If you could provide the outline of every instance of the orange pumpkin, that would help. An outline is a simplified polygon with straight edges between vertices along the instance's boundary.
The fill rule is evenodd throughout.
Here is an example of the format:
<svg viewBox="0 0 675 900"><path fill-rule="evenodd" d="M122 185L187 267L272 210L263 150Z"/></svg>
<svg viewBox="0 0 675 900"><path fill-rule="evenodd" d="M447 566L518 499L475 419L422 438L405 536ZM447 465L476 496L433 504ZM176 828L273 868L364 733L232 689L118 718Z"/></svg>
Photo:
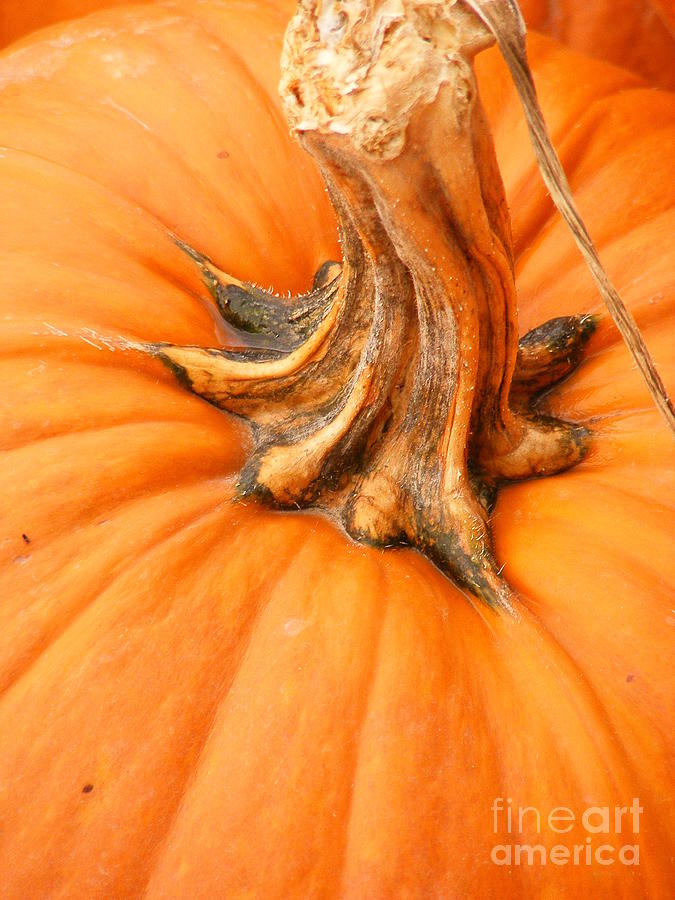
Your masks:
<svg viewBox="0 0 675 900"><path fill-rule="evenodd" d="M3 250L0 339L3 378L1 488L0 882L5 897L299 898L318 897L666 897L674 817L664 789L672 773L672 481L672 442L613 327L603 317L586 362L550 399L551 410L593 428L592 452L563 476L514 485L501 492L493 518L497 554L519 595L519 620L479 609L413 550L379 551L354 543L319 515L280 513L230 499L248 441L244 427L189 393L158 362L102 345L99 334L210 346L231 341L191 259L171 239L175 234L231 273L285 290L304 290L320 263L338 253L333 215L314 165L288 137L276 94L280 42L290 3L177 2L103 13L0 55L0 237ZM672 157L675 103L670 95L643 89L633 77L534 38L529 46L541 101L583 214L613 277L633 310L664 377L673 382ZM552 316L600 311L595 289L535 172L521 113L500 59L488 50L477 65L514 219L522 331ZM497 864L495 846L581 847L578 864ZM548 816L562 806L575 815L568 832L554 829ZM569 814L553 813L553 822L566 829ZM610 834L603 833L605 807L611 810Z"/></svg>

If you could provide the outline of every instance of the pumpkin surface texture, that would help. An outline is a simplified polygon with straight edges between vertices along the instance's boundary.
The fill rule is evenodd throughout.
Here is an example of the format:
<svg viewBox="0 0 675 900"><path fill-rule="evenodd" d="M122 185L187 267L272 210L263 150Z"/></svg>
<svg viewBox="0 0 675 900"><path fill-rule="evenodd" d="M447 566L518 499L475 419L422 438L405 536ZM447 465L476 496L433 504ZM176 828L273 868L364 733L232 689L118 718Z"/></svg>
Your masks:
<svg viewBox="0 0 675 900"><path fill-rule="evenodd" d="M577 0L521 0L520 7L528 26L563 42L572 48L637 72L654 84L670 89L675 88L675 8L670 0L590 0L581 3ZM44 26L79 17L100 9L127 4L127 0L17 0L8 0L0 6L0 46L6 45L28 33Z"/></svg>
<svg viewBox="0 0 675 900"><path fill-rule="evenodd" d="M523 0L520 5L529 27L540 30L581 51L636 71L654 83L672 90L675 86L675 7L671 0L593 0L581 3L576 0Z"/></svg>
<svg viewBox="0 0 675 900"><path fill-rule="evenodd" d="M0 364L3 376L0 475L0 896L10 898L590 898L666 898L671 890L673 813L666 790L673 773L673 443L538 176L520 105L496 50L482 52L475 67L512 214L521 333L557 316L597 315L584 363L544 400L546 411L589 428L590 448L580 464L557 476L512 484L500 491L491 518L496 558L515 593L515 616L480 605L413 549L382 550L358 544L317 512L275 512L252 500L234 503L235 483L251 445L247 426L189 392L159 360L120 347L116 340L232 348L242 339L221 317L186 244L233 276L287 293L308 290L323 261L340 258L335 217L314 162L289 136L277 91L282 35L294 8L284 0L180 1L109 10L29 38L0 54ZM541 103L581 211L612 277L633 313L666 383L673 386L675 96L643 87L639 78L532 36L529 52ZM548 862L502 864L495 846L541 845ZM554 864L548 854L554 846L583 847L578 863ZM559 833L546 820L560 806L575 813L570 829Z"/></svg>

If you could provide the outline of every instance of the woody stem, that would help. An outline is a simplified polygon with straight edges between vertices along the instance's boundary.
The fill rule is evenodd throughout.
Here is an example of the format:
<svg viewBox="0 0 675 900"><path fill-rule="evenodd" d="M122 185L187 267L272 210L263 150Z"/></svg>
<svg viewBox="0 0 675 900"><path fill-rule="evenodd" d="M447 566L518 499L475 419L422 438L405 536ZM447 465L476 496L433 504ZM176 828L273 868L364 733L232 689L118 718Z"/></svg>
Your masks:
<svg viewBox="0 0 675 900"><path fill-rule="evenodd" d="M290 123L320 167L338 215L344 255L343 269L307 296L283 301L220 274L208 260L189 248L225 317L242 329L262 333L264 348L239 352L164 345L136 346L165 360L197 394L251 421L254 448L239 478L239 496L254 496L279 508L314 507L326 511L356 539L382 546L405 544L417 547L459 584L494 607L511 608L511 591L494 559L488 510L496 489L504 481L554 473L575 464L584 454L589 434L583 428L533 413L531 394L549 386L572 369L592 328L588 319L555 320L518 342L510 222L492 140L477 92L472 65L473 55L493 41L485 26L464 1L432 3L349 0L303 0L285 38L282 93Z"/></svg>

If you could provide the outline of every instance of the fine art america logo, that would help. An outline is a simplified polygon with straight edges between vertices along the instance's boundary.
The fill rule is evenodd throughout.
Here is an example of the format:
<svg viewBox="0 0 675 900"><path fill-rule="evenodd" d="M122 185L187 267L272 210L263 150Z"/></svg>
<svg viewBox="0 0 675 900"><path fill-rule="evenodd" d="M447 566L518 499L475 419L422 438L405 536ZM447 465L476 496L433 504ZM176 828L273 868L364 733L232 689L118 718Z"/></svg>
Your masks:
<svg viewBox="0 0 675 900"><path fill-rule="evenodd" d="M622 865L627 866L639 866L639 846L637 838L640 828L640 816L643 811L638 798L633 798L631 806L591 806L576 812L566 806L559 806L545 812L533 806L515 806L511 798L497 797L491 806L494 833L507 842L493 845L490 855L493 863L500 866L531 866L552 864L558 866ZM523 843L525 833L538 835L538 842ZM562 837L576 828L574 841ZM609 844L609 836L615 839Z"/></svg>

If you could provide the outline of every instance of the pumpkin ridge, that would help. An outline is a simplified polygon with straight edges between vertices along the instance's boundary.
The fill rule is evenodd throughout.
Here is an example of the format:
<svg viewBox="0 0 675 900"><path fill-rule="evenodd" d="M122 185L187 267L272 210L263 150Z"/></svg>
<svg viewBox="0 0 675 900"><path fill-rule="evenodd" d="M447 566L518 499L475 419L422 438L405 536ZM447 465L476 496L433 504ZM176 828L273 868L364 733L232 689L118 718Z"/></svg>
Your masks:
<svg viewBox="0 0 675 900"><path fill-rule="evenodd" d="M203 306L209 305L207 311L212 312L210 300L206 292L201 292L191 285L188 278L181 279L173 274L168 268L164 269L150 258L144 259L140 255L136 258L141 265L145 264L146 271L157 275L167 286L175 288L177 292L198 302ZM61 271L71 273L73 277L84 276L95 278L100 282L121 287L129 287L131 280L115 276L111 273L98 273L91 267L60 262L59 267ZM74 323L61 322L60 325L82 332L85 322ZM25 319L20 326L22 330L30 328L32 323ZM25 260L34 259L34 254L27 252L24 256ZM35 320L34 326L44 325L43 320ZM22 255L18 250L14 255L15 259L20 259ZM19 321L15 316L12 321L14 327ZM2 356L6 355L6 347L2 348ZM112 328L112 325L98 326ZM129 337L141 337L135 334ZM91 323L90 317L86 325Z"/></svg>
<svg viewBox="0 0 675 900"><path fill-rule="evenodd" d="M314 542L313 533L300 527L301 520L307 518L306 514L297 515L291 513L282 516L266 514L263 523L251 526L255 530L270 530L273 537L267 539L258 537L255 543L265 547L269 545L278 546L276 534L282 526L283 519L294 519L292 538L285 534L284 543L291 540L297 543L292 553L285 554L285 561L280 566L274 553L270 557L272 571L266 581L265 589L257 593L255 602L258 620L274 605L287 606L289 599L283 587L284 575L291 574L295 568L302 570L302 554L315 553L311 546ZM192 807L190 791L185 790L181 807L177 810L170 831L166 833L161 845L161 852L156 853L153 876L159 868L161 887L154 885L152 876L143 896L162 898L166 896L167 888L165 882L166 868L173 875L174 864L161 857L171 858L171 853L175 852L174 839L180 832L182 824L181 819ZM242 677L241 671L251 653L251 643L249 639L238 650L238 666L226 692L221 699L215 720L216 725L226 717L232 692L237 690ZM191 778L193 791L197 790L204 779L203 767L201 763L193 767ZM212 724L212 733L200 752L200 761L205 753L210 753L218 735L222 736L222 725L216 734ZM370 559L369 571L380 571L379 559ZM306 894L296 892L288 895L300 898ZM346 561L340 560L340 565L344 567ZM330 570L331 559L326 563ZM210 894L203 893L205 900Z"/></svg>
<svg viewBox="0 0 675 900"><path fill-rule="evenodd" d="M174 159L177 165L184 170L191 180L198 184L203 183L203 174L189 165L177 150L171 147L170 143L154 130L151 135L154 143ZM236 212L227 209L228 216L237 220L237 227L245 233L249 232L249 240L253 242L255 235L244 218L238 218ZM123 115L127 120L132 122L139 128L143 127L131 112L118 105L113 108L118 115ZM168 235L174 234L170 223L161 220L156 213L148 211L153 218L162 223ZM129 199L132 203L136 202L131 198L121 194L124 199ZM227 213L224 209L218 209L223 216Z"/></svg>
<svg viewBox="0 0 675 900"><path fill-rule="evenodd" d="M378 845L376 834L382 823L378 818L371 819L371 804L380 805L378 785L381 767L372 757L377 757L380 746L383 757L391 753L389 731L397 729L382 711L388 709L389 694L395 695L399 685L393 686L397 673L392 674L392 637L400 628L401 584L394 586L389 572L385 570L381 572L393 590L394 601L385 602L381 610L380 625L373 655L367 702L354 737L360 747L354 768L349 770L349 812L343 831L345 838L338 874L335 896L340 898L370 896L366 880L360 881L368 872L370 861L367 847L369 842ZM429 594L433 596L433 585L439 584L438 573L419 559L414 551L398 550L395 555L400 559L400 571L412 579L411 585L421 582ZM385 885L380 885L379 896L394 896L394 883L403 897L406 885L398 882L397 873L402 864L399 859L391 859ZM410 715L414 720L416 698L414 694L410 699ZM366 848L364 852L364 822L367 824ZM415 616L410 618L410 626L414 630ZM378 559L385 560L384 554L379 550ZM448 597L443 596L442 605L448 604ZM419 889L422 893L425 887L420 883ZM396 785L396 774L391 785Z"/></svg>
<svg viewBox="0 0 675 900"><path fill-rule="evenodd" d="M8 150L28 160L33 159L57 170L62 170L76 183L81 182L95 185L115 206L121 206L130 212L140 213L154 224L163 238L166 238L168 248L174 247L173 232L169 224L161 219L156 212L144 206L137 200L114 189L104 182L61 161L46 157L32 150L6 146L0 147L0 151ZM168 283L177 286L185 293L200 301L203 305L211 303L206 292L202 295L191 285L188 277L183 280L176 280L155 266L148 271L159 272ZM136 248L138 255L133 258L143 264L153 262L152 257L143 255L142 247ZM181 255L177 250L175 259L180 259ZM126 248L130 252L135 248Z"/></svg>
<svg viewBox="0 0 675 900"><path fill-rule="evenodd" d="M170 418L151 418L126 421L101 425L82 423L82 427L75 429L70 428L61 433L57 433L8 448L3 447L3 452L7 454L18 454L27 450L31 451L41 444L47 444L51 447L59 442L77 436L102 435L111 434L117 431L128 432L144 429L146 427L154 428L156 426L172 425L185 426L188 430L207 431L203 424L194 422L188 416L185 420Z"/></svg>
<svg viewBox="0 0 675 900"><path fill-rule="evenodd" d="M579 191L579 185L574 183L579 165L584 163L587 152L587 142L596 130L603 128L606 113L602 104L607 100L611 102L623 89L612 89L601 98L594 99L589 107L570 124L571 128L560 128L551 136L556 142L556 148L573 191L577 195ZM541 201L539 211L535 217L531 215L527 230L519 234L516 244L516 256L521 264L535 248L536 244L560 216L560 214L548 193ZM529 178L535 178L538 172L534 160L529 170ZM604 254L607 241L598 244L598 250ZM582 269L583 261L577 262L577 255L574 253L574 261ZM598 308L602 308L602 304L598 300ZM624 237L623 233L618 233L618 237Z"/></svg>
<svg viewBox="0 0 675 900"><path fill-rule="evenodd" d="M176 492L190 492L201 486L209 490L217 488L222 491L224 486L230 489L230 494L226 494L226 498L231 500L234 485L231 477L220 477L206 478L199 476L193 480L167 488L163 487L154 493L147 492L134 498L125 498L115 506L107 506L105 510L106 515L123 515L127 512L131 512L136 508L140 509L145 502L157 501ZM56 533L45 539L41 537L38 550L51 549L54 542L67 539L67 534L61 533ZM99 525L101 516L97 515L89 521L78 526L77 531L93 529ZM31 540L31 545L35 544L35 536ZM218 493L219 499L223 493ZM217 504L220 505L220 498Z"/></svg>
<svg viewBox="0 0 675 900"><path fill-rule="evenodd" d="M606 768L606 757L598 741L598 722L602 723L605 744L616 747L617 762L625 776L614 782L613 796L628 798L630 791L626 785L630 785L649 815L649 825L644 866L653 887L645 896L657 897L664 883L658 874L660 859L652 857L650 852L654 847L667 848L669 829L667 818L655 814L659 807L660 795L654 791L639 769L639 758L631 755L622 736L621 720L617 713L613 715L606 699L602 697L594 678L593 671L584 666L565 642L562 636L551 628L541 615L541 604L532 604L527 591L520 593L519 598L536 624L537 629L549 640L557 655L573 673L570 677L570 696L579 696L574 686L582 684L592 710L590 715L584 716L579 713L580 721L589 721L584 726L589 738L598 748L598 758ZM631 900L634 895L632 891L625 894L627 900ZM665 848L662 853L665 858L668 854ZM666 609L670 606L664 597ZM616 772L612 769L612 776L616 778ZM635 569L635 559L630 566ZM572 477L577 473L569 473Z"/></svg>
<svg viewBox="0 0 675 900"><path fill-rule="evenodd" d="M287 125L278 103L267 93L241 52L227 42L210 27L206 17L199 16L193 6L185 13L187 18L195 22L204 34L216 41L227 53L228 57L237 62L238 71L245 73L247 80L264 104L266 112L276 131L281 138L285 139L287 134ZM281 230L282 243L290 248L294 246L294 254L300 258L305 255L303 235L304 228L299 228L290 232ZM268 193L264 195L267 204L271 205L274 212L274 223L283 220L283 207L279 206L273 193ZM279 15L279 21L285 25L288 20L287 14L276 2L267 2L267 7ZM303 189L303 180L292 171L292 175L297 179L299 191ZM246 280L249 276L244 271L241 276ZM214 115L219 115L218 111L214 109ZM217 259L212 260L217 263Z"/></svg>
<svg viewBox="0 0 675 900"><path fill-rule="evenodd" d="M87 172L83 172L62 161L43 156L35 151L22 148L8 147L6 148L60 168L69 173L77 180L85 179L96 185L112 197L145 214L162 227L168 236L172 235L173 231L170 223L165 221L155 212L146 207L133 197L110 187L105 182L90 176ZM198 184L203 182L203 175L188 164L179 152L173 148L165 139L154 131L150 133L151 140L174 160L177 165L186 173L191 180ZM127 110L121 107L108 104L109 110L117 116L122 116L139 128L142 127L136 117ZM245 220L241 219L237 224L244 232L249 231L251 243L255 237ZM221 215L233 218L236 214L231 210L219 209Z"/></svg>
<svg viewBox="0 0 675 900"><path fill-rule="evenodd" d="M597 758L607 768L607 755L604 748L610 747L615 750L616 768L609 769L609 776L612 782L612 796L629 796L628 784L635 787L646 808L656 809L658 805L650 788L640 776L636 763L630 756L607 706L602 700L588 673L560 639L528 604L526 593L521 600L540 635L554 650L557 658L562 664L561 668L567 669L570 689L567 694L578 702L571 703L592 745L597 751ZM650 838L657 847L667 847L667 825L661 822L658 816L653 816L650 822ZM657 872L658 859L651 865L650 853L646 853L645 869L655 889L649 896L658 896L657 891L663 883ZM652 828L656 833L656 837L652 838ZM625 897L632 900L632 892ZM583 684L583 702L580 688ZM584 707L590 711L584 715Z"/></svg>
<svg viewBox="0 0 675 900"><path fill-rule="evenodd" d="M385 603L383 608L377 638L374 644L371 656L372 660L368 678L369 689L360 711L358 724L353 733L352 738L356 748L353 757L353 765L349 772L349 790L346 808L343 818L343 827L341 831L343 838L336 881L335 898L342 897L343 893L347 862L350 852L350 838L352 831L352 818L354 813L355 790L360 762L361 736L367 720L378 668L382 640L387 612ZM382 596L386 596L386 589L389 579L385 570L380 565L377 569Z"/></svg>
<svg viewBox="0 0 675 900"><path fill-rule="evenodd" d="M595 124L592 119L596 116L601 119L603 112L602 104L623 94L630 85L629 81L628 85L620 84L611 84L599 95L594 94L589 106L580 114L575 115L551 128L551 136L570 182L574 180L576 167L583 161L584 145L588 132L581 134L581 130L585 125L590 132ZM560 215L549 194L539 197L539 212L535 215L530 215L527 228L518 230L514 237L514 251L519 268L551 221L558 219ZM516 211L519 204L518 195L527 190L533 179L537 178L537 165L533 156L527 168L510 187L509 194L511 204ZM646 87L637 85L636 90L644 91L645 97L653 93Z"/></svg>
<svg viewBox="0 0 675 900"><path fill-rule="evenodd" d="M120 596L113 591L111 597L109 588L107 593L101 600L108 599L111 603L112 608L96 610L91 606L83 612L76 623L72 627L87 631L85 627L95 621L97 625L96 642L94 646L101 643L108 645L110 637L100 623L102 613L104 620L108 612L108 617L112 616L114 624L121 617L122 621L131 617L136 632L140 623L145 620L149 613L153 616L153 627L161 630L164 626L161 616L158 620L153 611L154 607L166 605L166 601L162 598L161 594L150 592L143 599L143 610L139 612L133 604L141 598L131 596L120 604ZM12 709L25 701L24 696L27 689L25 679L4 695L0 710L3 729L7 727L7 716L12 714ZM77 643L71 631L64 653L59 657L58 646L54 644L47 653L42 654L36 665L47 669L53 682L55 675L53 662L55 658L68 658ZM212 527L202 519L202 524L187 527L207 528L207 544L204 548L204 553L210 555L216 552L222 552L217 548L222 548L222 529ZM68 691L62 690L57 701L62 708L67 694L74 695L78 702L78 712L81 716L86 710L81 701L82 693L78 690L77 679L72 672L68 672L68 676L65 680ZM165 786L153 775L153 780L159 789L164 788L166 792L163 802L169 802L173 805L179 803L182 796L182 792L179 782L175 791L169 785ZM63 839L56 847L56 854L54 854L54 846L50 846L50 861L58 860L59 865L68 862L69 842ZM246 621L246 616L252 617L252 610L247 605L243 597L234 597L234 608L239 617L243 619L242 628ZM229 652L221 654L223 666L231 666L234 659L232 649L236 649L236 634L230 634L227 639L227 644L231 645L235 641L235 648L229 647ZM226 520L233 516L241 516L241 511L225 503L219 511L211 511L211 515L216 516L225 514ZM194 559L194 549L185 541L185 537L183 533L169 536L168 542L178 541L182 544L183 552L187 549ZM165 659L162 673L165 681L168 676L174 682L181 680L176 672L171 674L171 663L170 659ZM135 743L131 742L129 746L129 753L132 759L144 753L144 746L142 741ZM43 690L40 679L35 674L34 668L32 682L29 689L39 695ZM181 739L185 753L190 753L192 748L191 729ZM203 682L208 677L208 658L201 661L199 671ZM43 725L49 732L58 731L58 722L53 722L48 715ZM190 589L188 596L190 607L195 607L198 603L199 592ZM179 611L183 602L179 594L174 594L170 600L170 605ZM123 779L129 760L122 757L117 761L122 764L122 770L117 773L118 780ZM186 585L199 585L199 577L197 573L190 571ZM88 642L90 651L87 661L88 665L95 668L97 661L92 659L92 639L90 634ZM74 828L66 830L70 833L63 835L77 840L77 820L71 820ZM63 796L57 784L53 802L58 803L68 800ZM137 877L133 867L129 870L128 859L123 865L122 877L127 874ZM66 885L71 877L78 877L77 869L69 870L62 877ZM141 851L139 855L139 847L133 847L141 867L148 862ZM186 643L189 639L190 628L187 628L182 638L182 653L186 652ZM136 834L143 835L141 828L143 822L138 820L138 814L136 811ZM154 833L156 822L148 818L146 812L146 827L151 826ZM162 557L166 556L165 547L166 541L153 551L162 550ZM128 703L130 698L126 690L121 696L122 701ZM131 559L132 567L140 568L138 559ZM113 693L102 698L109 701L117 696ZM150 809L155 812L159 801L155 800ZM119 574L120 579L129 578L129 572ZM164 702L175 702L173 697L169 695ZM157 739L156 734L149 735L156 743ZM62 709L53 714L59 713L63 717L64 713ZM210 627L212 631L217 622L213 622ZM146 677L152 680L152 674L148 673ZM31 724L24 719L22 725ZM24 765L28 766L31 760L26 760ZM124 811L120 811L121 816L124 821ZM123 716L119 723L124 726ZM135 797L140 786L133 792ZM152 631L147 634L152 640ZM148 608L148 603L152 604L152 609ZM217 697L213 697L216 706ZM60 640L65 641L65 634ZM205 623L201 621L202 630ZM173 785L177 784L174 777ZM216 647L212 647L212 654ZM199 725L204 724L201 719ZM228 624L224 621L224 627ZM114 686L109 685L109 689Z"/></svg>
<svg viewBox="0 0 675 900"><path fill-rule="evenodd" d="M249 83L265 105L265 110L280 135L286 133L286 124L278 105L274 104L241 54L230 44L224 41L221 36L209 29L206 22L193 11L192 15L185 14L185 18L198 26L202 32L218 44L229 59L236 63L238 71L245 73ZM283 207L279 205L274 194L258 188L258 179L252 176L252 190L263 199L268 207L272 222L277 231L278 238L286 244L294 255L300 255L305 251L301 241L294 231L288 232L281 224L283 217ZM181 68L174 65L171 70L187 85L191 84ZM211 109L211 113L214 117L222 115L222 111ZM198 94L199 102L207 102Z"/></svg>
<svg viewBox="0 0 675 900"><path fill-rule="evenodd" d="M203 730L199 748L194 758L192 769L187 773L171 815L163 821L162 836L155 842L147 868L145 882L142 889L142 897L148 897L155 870L172 838L176 825L186 801L191 786L199 776L202 758L211 738L214 726L220 714L222 707L226 702L236 681L246 656L247 648L259 620L269 600L278 572L270 566L268 584L268 597L257 602L255 612L249 620L246 638L240 641L238 649L238 662L231 671L228 684L223 686L214 699L210 716ZM309 535L304 535L301 540L298 552L309 539ZM242 540L242 534L238 532L237 539ZM236 515L236 505L231 511ZM291 559L287 565L292 565ZM248 525L253 528L259 527Z"/></svg>
<svg viewBox="0 0 675 900"><path fill-rule="evenodd" d="M268 117L276 123L281 119L279 111L271 102L254 75L234 48L205 27L204 22L197 16L185 16L185 19L195 24L209 37L218 43L224 55L237 65L238 70L247 74L249 82L264 103ZM280 224L282 209L276 202L274 194L263 190L259 185L258 179L248 174L247 167L241 167L241 177L244 181L248 178L250 182L247 186L248 191L268 205L270 219L277 231L277 239L293 243L294 234L285 232ZM194 91L194 86L180 65L180 57L176 60L171 54L169 49L162 44L160 35L154 35L155 39L152 43L167 60L172 60L172 75L188 89L195 93L196 99L208 109L211 116L216 117L222 115L221 111L209 105L208 101L198 92ZM300 247L295 247L292 252L297 253ZM247 222L243 221L244 228Z"/></svg>
<svg viewBox="0 0 675 900"><path fill-rule="evenodd" d="M639 512L642 505L640 498L634 498L628 499L628 495L623 496L623 502L620 501L621 491L616 488L616 493L620 497L615 497L615 488L609 493L603 492L597 487L594 479L588 479L588 484L584 485L590 496L598 502L598 499L604 499L604 506L610 508L615 505L623 507L624 502L636 517L633 521L638 521ZM664 525L660 535L653 529L651 540L655 555L666 557L668 549L670 536L668 528ZM633 556L628 549L623 549L623 554L632 561L632 565L635 571L648 571L646 564L637 554ZM607 547L611 550L615 539L608 525L612 522L610 513L605 513L602 518L598 515L598 519L606 521L605 533ZM580 534L584 534L585 526L583 517L579 517L577 525ZM560 511L550 511L549 516L553 522L560 516ZM565 492L561 486L562 504L569 507L570 503L565 500ZM598 528L598 522L594 519L593 527ZM576 473L568 473L572 476L580 474ZM659 536L662 542L661 546L658 540ZM600 495L594 498L594 494Z"/></svg>
<svg viewBox="0 0 675 900"><path fill-rule="evenodd" d="M23 678L28 675L37 661L54 647L82 615L86 614L90 607L100 601L103 594L116 584L117 579L125 577L129 566L137 565L137 562L180 534L182 530L198 523L209 516L227 507L227 499L219 500L215 509L213 507L213 499L208 499L205 504L206 508L201 510L179 527L147 544L139 554L127 560L120 560L115 569L102 579L98 589L76 609L72 610L72 615L51 632L47 637L34 648L34 652L25 660L23 666L8 680L0 685L0 708L7 694L17 687ZM144 496L128 502L134 505L141 505L148 497ZM51 540L39 548L48 547ZM113 508L108 512L113 513L117 510ZM94 522L88 527L95 527Z"/></svg>
<svg viewBox="0 0 675 900"><path fill-rule="evenodd" d="M23 454L21 467L15 466L16 477L24 480L27 467L36 462L44 469L31 482L34 490L52 491L51 507L58 516L56 522L52 517L44 524L44 536L51 535L58 529L67 529L88 516L100 514L101 503L110 508L122 498L125 502L129 497L146 495L155 486L179 483L178 473L171 470L178 463L183 471L191 463L187 481L194 483L201 477L211 477L215 474L222 474L222 439L214 443L212 431L202 429L203 444L197 432L181 434L180 449L166 456L160 470L153 469L152 462L156 455L151 448L156 448L158 441L166 441L172 432L170 424L156 433L141 432L141 442L134 442L133 438L140 433L136 428L130 439L127 431L127 445L118 442L115 446L119 459L122 447L128 446L129 452L139 447L138 456L133 457L140 469L135 478L129 478L124 490L110 483L111 464L108 458L105 469L91 467L87 493L76 492L74 496L67 489L69 482L63 484L54 480L63 478L64 471L72 479L73 464L55 463L47 456L48 465L44 464L45 457L44 450L37 455L34 449L31 456ZM78 454L74 459L86 459L88 454L102 451L100 442L92 442L92 436L86 433L80 434L76 445ZM5 486L5 501L13 516L21 485L3 479ZM134 471L128 459L120 469L124 472ZM122 439L125 430L117 428L116 433ZM62 450L67 448L63 441L58 441ZM18 528L19 534L30 521ZM188 447L187 438L193 439Z"/></svg>
<svg viewBox="0 0 675 900"><path fill-rule="evenodd" d="M573 130L558 145L568 178L576 194L581 197L588 179L597 175L594 171L589 175L579 174L579 168L583 165L588 166L589 149L594 135L602 135L606 129L605 125L609 111L615 109L615 100L619 97L624 98L625 92L617 91L597 99L578 119ZM518 257L521 267L535 248L535 243L545 237L558 215L557 211L551 200L547 198L548 211L540 216L528 231L528 238L520 238ZM672 198L666 189L660 193L660 208L655 207L654 199L650 198L650 206L636 211L637 220L632 223L631 230L636 231L644 226L645 218L653 228L653 221L661 215L672 216ZM624 222L613 223L613 228L608 230L605 222L605 233L597 240L599 250L604 257L615 243L628 240L632 231L627 231ZM660 122L654 129L654 135L661 133L670 138L673 133L674 122ZM653 91L643 88L633 92L646 101L652 99ZM622 153L618 152L612 164L618 171L622 166ZM631 154L639 152L640 148L634 141L630 149ZM582 266L571 251L567 255L572 259L574 265ZM661 113L658 104L651 104L656 107L655 114ZM581 178L580 183L575 183L577 176ZM649 140L654 138L650 133Z"/></svg>
<svg viewBox="0 0 675 900"><path fill-rule="evenodd" d="M608 479L598 479L596 475L595 483L612 491L628 498L632 501L644 501L645 497L637 491L637 488L630 489L625 487L618 488L612 485ZM648 499L650 504L657 508L661 509L664 514L669 514L675 512L675 502L668 503L662 500L649 496Z"/></svg>
<svg viewBox="0 0 675 900"><path fill-rule="evenodd" d="M19 444L8 446L4 443L0 445L5 452L11 452L30 448L40 443L77 434L103 434L110 430L141 425L152 426L170 424L192 427L200 427L199 423L195 422L194 415L190 415L187 407L184 415L178 415L176 411L164 416L142 418L140 410L137 418L122 418L117 421L111 421L100 423L83 422L77 427L68 427L62 431L56 431ZM92 362L91 369L102 369L106 373L110 372L114 373L115 369L102 360L99 366ZM145 379L156 385L157 379L152 377L154 373L148 372ZM170 390L173 385L167 380L166 387Z"/></svg>

